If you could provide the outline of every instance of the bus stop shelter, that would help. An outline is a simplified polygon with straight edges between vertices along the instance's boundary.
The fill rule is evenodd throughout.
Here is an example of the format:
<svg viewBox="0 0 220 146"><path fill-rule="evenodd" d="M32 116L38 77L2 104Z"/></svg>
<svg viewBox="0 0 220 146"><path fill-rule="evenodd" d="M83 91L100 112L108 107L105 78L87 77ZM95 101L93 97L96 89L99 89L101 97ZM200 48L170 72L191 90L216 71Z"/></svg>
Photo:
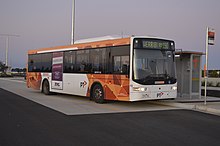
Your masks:
<svg viewBox="0 0 220 146"><path fill-rule="evenodd" d="M201 81L202 77L201 76L202 72L201 67L201 58L203 54L202 52L183 51L179 51L181 52L176 52L176 62L177 80L177 85L178 89L177 90L179 99L180 98L201 98Z"/></svg>

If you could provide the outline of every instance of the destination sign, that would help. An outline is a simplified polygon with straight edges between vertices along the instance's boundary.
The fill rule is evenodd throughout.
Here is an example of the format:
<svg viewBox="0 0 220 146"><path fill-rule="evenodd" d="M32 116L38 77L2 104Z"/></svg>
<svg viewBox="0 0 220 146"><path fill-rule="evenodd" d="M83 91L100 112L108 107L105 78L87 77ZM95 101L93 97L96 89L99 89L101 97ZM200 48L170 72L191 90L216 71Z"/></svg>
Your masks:
<svg viewBox="0 0 220 146"><path fill-rule="evenodd" d="M170 42L162 41L147 40L143 40L142 44L143 42L143 48L156 49L170 49Z"/></svg>

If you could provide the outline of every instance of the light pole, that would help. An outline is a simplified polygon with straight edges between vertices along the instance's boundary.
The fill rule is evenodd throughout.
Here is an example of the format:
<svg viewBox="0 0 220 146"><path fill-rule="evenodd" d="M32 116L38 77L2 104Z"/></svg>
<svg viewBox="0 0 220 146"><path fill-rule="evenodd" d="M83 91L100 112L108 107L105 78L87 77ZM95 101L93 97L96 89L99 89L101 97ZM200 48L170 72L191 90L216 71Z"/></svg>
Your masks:
<svg viewBox="0 0 220 146"><path fill-rule="evenodd" d="M9 42L9 37L19 37L19 35L9 34L0 34L0 36L6 37L6 45L5 58L5 66L8 66L8 56Z"/></svg>
<svg viewBox="0 0 220 146"><path fill-rule="evenodd" d="M71 31L71 45L75 44L74 43L74 34L75 20L75 0L72 0L72 23L71 28L72 26Z"/></svg>

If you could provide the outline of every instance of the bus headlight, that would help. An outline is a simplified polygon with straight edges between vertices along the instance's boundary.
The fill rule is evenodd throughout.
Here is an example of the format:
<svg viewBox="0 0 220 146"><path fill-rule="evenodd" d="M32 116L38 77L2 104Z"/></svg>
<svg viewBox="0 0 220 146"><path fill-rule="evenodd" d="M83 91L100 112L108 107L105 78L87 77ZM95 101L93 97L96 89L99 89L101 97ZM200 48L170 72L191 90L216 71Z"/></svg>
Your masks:
<svg viewBox="0 0 220 146"><path fill-rule="evenodd" d="M173 90L177 90L177 88L178 87L174 86L170 88Z"/></svg>
<svg viewBox="0 0 220 146"><path fill-rule="evenodd" d="M133 87L133 91L142 91L143 92L149 90L147 88L143 87Z"/></svg>

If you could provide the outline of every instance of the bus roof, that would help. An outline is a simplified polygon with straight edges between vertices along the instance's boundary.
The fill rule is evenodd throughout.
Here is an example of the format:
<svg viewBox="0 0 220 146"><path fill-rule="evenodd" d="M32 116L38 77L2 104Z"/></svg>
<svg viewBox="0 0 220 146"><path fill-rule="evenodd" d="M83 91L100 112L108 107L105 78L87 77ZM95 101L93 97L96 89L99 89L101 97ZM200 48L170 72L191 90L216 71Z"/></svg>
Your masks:
<svg viewBox="0 0 220 146"><path fill-rule="evenodd" d="M129 45L130 43L130 38L132 37L128 37L126 38L122 38L112 39L97 41L91 42L79 43L71 45L63 46L52 47L48 48L43 48L34 50L30 50L29 49L28 54L35 54L42 53L55 52L71 50L85 49L88 48L96 48L105 47L116 46Z"/></svg>
<svg viewBox="0 0 220 146"><path fill-rule="evenodd" d="M28 54L31 54L47 53L52 52L67 51L74 50L84 49L93 48L99 48L106 47L117 46L130 45L130 40L132 37L139 38L145 38L160 39L169 40L169 39L152 36L132 36L124 38L117 37L113 36L104 36L106 37L101 37L88 39L84 39L82 40L76 41L76 43L72 45L60 46L47 48L43 48L34 50L30 50L29 49Z"/></svg>

